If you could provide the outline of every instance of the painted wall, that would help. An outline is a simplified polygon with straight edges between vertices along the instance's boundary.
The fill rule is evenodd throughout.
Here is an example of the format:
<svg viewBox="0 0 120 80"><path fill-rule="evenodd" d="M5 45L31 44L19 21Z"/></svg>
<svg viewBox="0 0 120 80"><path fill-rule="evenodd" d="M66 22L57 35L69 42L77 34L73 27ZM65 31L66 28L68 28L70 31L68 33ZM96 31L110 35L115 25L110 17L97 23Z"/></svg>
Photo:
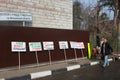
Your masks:
<svg viewBox="0 0 120 80"><path fill-rule="evenodd" d="M55 49L51 51L52 62L53 61L57 61L64 60L64 51L59 49L59 45L58 42L61 41L75 41L84 42L85 48L83 50L85 57L87 54L87 44L89 41L89 32L85 31L72 30L56 29L40 28L24 27L4 27L0 26L0 68L2 68L14 66L18 66L18 53L14 52L11 51L11 42L14 41L26 42L27 50L27 52L25 52L21 53L21 65L37 63L36 62L35 52L30 52L29 50L28 43L31 42L38 42L49 41L53 41L55 46ZM40 63L49 62L49 60L48 51L43 51L45 50L38 52L39 62ZM69 49L66 50L67 58L68 59L73 59L75 58L74 49L71 49L69 43ZM79 58L83 56L82 55L81 50L76 50L77 54L77 55Z"/></svg>

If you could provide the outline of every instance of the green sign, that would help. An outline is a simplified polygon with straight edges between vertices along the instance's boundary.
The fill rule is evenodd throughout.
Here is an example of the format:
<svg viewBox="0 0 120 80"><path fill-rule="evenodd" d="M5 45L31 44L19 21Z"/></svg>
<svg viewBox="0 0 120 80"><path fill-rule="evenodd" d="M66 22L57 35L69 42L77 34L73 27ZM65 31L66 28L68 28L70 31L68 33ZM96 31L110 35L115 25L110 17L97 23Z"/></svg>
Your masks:
<svg viewBox="0 0 120 80"><path fill-rule="evenodd" d="M29 50L32 51L42 51L42 49L41 42L29 42Z"/></svg>

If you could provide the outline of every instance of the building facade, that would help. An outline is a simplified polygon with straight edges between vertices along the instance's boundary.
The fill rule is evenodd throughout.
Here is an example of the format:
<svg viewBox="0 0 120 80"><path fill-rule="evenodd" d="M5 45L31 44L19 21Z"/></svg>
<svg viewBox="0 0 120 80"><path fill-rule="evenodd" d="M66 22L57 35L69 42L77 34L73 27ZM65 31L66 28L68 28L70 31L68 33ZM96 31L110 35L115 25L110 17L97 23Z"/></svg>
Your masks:
<svg viewBox="0 0 120 80"><path fill-rule="evenodd" d="M73 27L73 21L72 17L73 19L72 10L72 0L0 0L0 12L3 12L2 15L0 13L0 25L5 25L9 26L7 25L16 26L25 26L38 27L49 28L66 29L72 29ZM22 19L17 17L16 15L19 15L17 14L22 15L20 14L25 15L23 14L28 15L29 15L28 18L33 18L29 20ZM14 18L18 18L13 20L13 13L16 17ZM9 14L10 16L7 15L7 16L4 14ZM23 15L22 17L24 18ZM5 18L7 19L2 19ZM9 19L10 18L12 19Z"/></svg>

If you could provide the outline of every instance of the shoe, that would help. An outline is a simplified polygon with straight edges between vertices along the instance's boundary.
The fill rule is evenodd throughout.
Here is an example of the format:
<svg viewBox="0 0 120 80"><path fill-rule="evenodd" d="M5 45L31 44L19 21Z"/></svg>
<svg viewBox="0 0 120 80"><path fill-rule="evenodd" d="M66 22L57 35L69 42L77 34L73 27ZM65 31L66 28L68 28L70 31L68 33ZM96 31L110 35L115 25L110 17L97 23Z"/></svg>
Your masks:
<svg viewBox="0 0 120 80"><path fill-rule="evenodd" d="M108 64L107 66L109 66Z"/></svg>
<svg viewBox="0 0 120 80"><path fill-rule="evenodd" d="M102 65L103 68L106 68L104 67L106 66Z"/></svg>
<svg viewBox="0 0 120 80"><path fill-rule="evenodd" d="M101 67L104 68L106 67L102 65Z"/></svg>
<svg viewBox="0 0 120 80"><path fill-rule="evenodd" d="M106 65L109 66L109 64Z"/></svg>

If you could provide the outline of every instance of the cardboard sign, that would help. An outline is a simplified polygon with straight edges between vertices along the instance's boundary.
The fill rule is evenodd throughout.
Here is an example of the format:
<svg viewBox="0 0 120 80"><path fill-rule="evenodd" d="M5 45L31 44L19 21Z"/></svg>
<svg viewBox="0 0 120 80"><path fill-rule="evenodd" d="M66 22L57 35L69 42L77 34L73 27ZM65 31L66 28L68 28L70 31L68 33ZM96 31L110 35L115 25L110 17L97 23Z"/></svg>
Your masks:
<svg viewBox="0 0 120 80"><path fill-rule="evenodd" d="M70 41L70 44L71 48L80 49L84 49L85 47L84 48L84 43L82 42L76 42Z"/></svg>
<svg viewBox="0 0 120 80"><path fill-rule="evenodd" d="M24 42L11 42L12 50L12 52L26 52L26 43Z"/></svg>
<svg viewBox="0 0 120 80"><path fill-rule="evenodd" d="M66 41L59 41L59 48L62 49L68 49L68 42Z"/></svg>
<svg viewBox="0 0 120 80"><path fill-rule="evenodd" d="M42 51L42 49L41 42L29 42L29 50L32 51Z"/></svg>
<svg viewBox="0 0 120 80"><path fill-rule="evenodd" d="M43 42L43 46L44 50L54 50L54 43L52 42Z"/></svg>

